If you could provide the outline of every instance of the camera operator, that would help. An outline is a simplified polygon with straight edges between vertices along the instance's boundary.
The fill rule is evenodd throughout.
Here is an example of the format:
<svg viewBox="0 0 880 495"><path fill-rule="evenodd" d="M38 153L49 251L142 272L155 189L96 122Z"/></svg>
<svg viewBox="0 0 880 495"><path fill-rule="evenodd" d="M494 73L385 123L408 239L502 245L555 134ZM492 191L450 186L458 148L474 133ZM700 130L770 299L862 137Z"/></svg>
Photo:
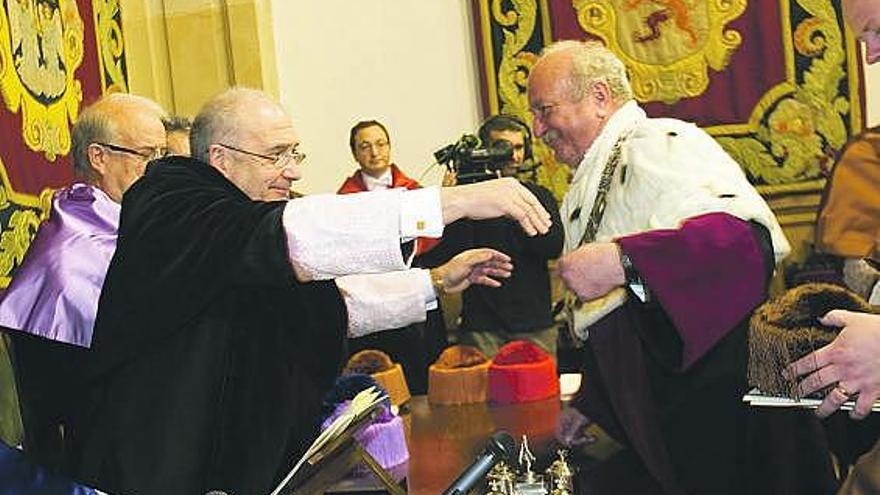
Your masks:
<svg viewBox="0 0 880 495"><path fill-rule="evenodd" d="M515 268L510 278L504 281L501 287L490 290L474 287L465 290L462 296L462 315L459 342L477 347L488 356L494 356L500 347L509 341L521 339L531 340L555 356L557 332L551 314L551 300L548 261L559 256L563 243L563 233L556 200L548 189L530 182L523 182L552 216L553 224L548 234L528 238L514 222L505 219L472 221L460 221L447 226L439 250L445 253L453 254L472 247L492 247L509 255ZM498 149L498 141L507 141L512 149L512 158L499 169L502 176L515 178L527 162L532 164L531 133L525 122L511 115L496 115L483 122L478 133L484 147L488 150ZM456 173L462 173L463 167L458 167L444 179L444 185L453 185L459 181ZM485 179L493 178L490 173Z"/></svg>

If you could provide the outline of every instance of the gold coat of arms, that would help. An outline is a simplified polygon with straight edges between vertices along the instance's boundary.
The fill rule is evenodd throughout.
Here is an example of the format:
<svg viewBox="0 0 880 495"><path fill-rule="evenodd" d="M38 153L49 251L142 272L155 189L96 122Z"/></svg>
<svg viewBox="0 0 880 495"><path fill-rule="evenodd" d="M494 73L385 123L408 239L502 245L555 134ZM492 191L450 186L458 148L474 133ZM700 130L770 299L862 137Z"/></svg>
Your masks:
<svg viewBox="0 0 880 495"><path fill-rule="evenodd" d="M609 48L620 56L629 69L636 98L643 102L658 101L672 104L682 98L700 96L709 85L708 69L723 71L742 39L740 33L727 27L728 23L742 14L747 6L745 0L574 0L574 6L578 15L578 21L584 31L602 39Z"/></svg>

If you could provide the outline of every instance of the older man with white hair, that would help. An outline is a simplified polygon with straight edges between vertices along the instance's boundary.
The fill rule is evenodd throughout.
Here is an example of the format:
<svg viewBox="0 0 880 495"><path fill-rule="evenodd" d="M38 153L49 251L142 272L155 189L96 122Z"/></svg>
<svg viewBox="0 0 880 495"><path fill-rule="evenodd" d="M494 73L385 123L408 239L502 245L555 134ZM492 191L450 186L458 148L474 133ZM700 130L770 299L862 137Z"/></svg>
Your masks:
<svg viewBox="0 0 880 495"><path fill-rule="evenodd" d="M53 469L61 468L68 438L62 432L70 426L69 408L76 400L80 363L90 345L101 287L116 244L120 205L124 193L143 173L148 161L165 154L166 136L162 122L165 112L158 104L144 97L115 92L105 96L83 109L72 129L72 157L76 183L54 192L48 220L42 225L6 291L0 297L0 326L9 329L14 342L15 368L24 429L23 445L31 459Z"/></svg>
<svg viewBox="0 0 880 495"><path fill-rule="evenodd" d="M573 180L559 212L565 225L565 252L557 264L558 273L568 290L566 306L571 337L583 343L584 383L573 407L564 413L559 438L573 445L584 442L587 422L595 421L624 447L619 455L590 472L595 493L735 494L747 489L742 467L745 454L746 407L740 401L745 390L746 328L751 311L766 298L768 281L775 265L790 249L776 218L733 159L707 134L692 124L672 119L650 119L634 100L623 62L601 44L570 41L549 46L530 72L528 93L535 133L554 150L558 159L575 167Z"/></svg>

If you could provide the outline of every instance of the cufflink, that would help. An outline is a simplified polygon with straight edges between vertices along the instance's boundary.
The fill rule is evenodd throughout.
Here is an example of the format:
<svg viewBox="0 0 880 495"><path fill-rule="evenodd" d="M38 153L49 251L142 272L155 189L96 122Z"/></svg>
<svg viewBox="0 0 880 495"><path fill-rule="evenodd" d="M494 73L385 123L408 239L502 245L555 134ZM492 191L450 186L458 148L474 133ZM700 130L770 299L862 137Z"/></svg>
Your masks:
<svg viewBox="0 0 880 495"><path fill-rule="evenodd" d="M425 221L423 220L418 220L416 223L416 229L419 231L425 230Z"/></svg>

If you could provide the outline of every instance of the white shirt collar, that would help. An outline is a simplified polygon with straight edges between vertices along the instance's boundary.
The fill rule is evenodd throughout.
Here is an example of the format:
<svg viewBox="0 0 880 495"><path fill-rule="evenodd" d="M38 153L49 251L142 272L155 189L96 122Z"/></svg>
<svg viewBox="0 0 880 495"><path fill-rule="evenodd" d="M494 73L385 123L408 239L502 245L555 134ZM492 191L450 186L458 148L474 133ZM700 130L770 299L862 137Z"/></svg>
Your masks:
<svg viewBox="0 0 880 495"><path fill-rule="evenodd" d="M361 171L361 174L368 192L377 189L389 189L392 185L392 174L390 166L382 175L377 178L375 178Z"/></svg>

